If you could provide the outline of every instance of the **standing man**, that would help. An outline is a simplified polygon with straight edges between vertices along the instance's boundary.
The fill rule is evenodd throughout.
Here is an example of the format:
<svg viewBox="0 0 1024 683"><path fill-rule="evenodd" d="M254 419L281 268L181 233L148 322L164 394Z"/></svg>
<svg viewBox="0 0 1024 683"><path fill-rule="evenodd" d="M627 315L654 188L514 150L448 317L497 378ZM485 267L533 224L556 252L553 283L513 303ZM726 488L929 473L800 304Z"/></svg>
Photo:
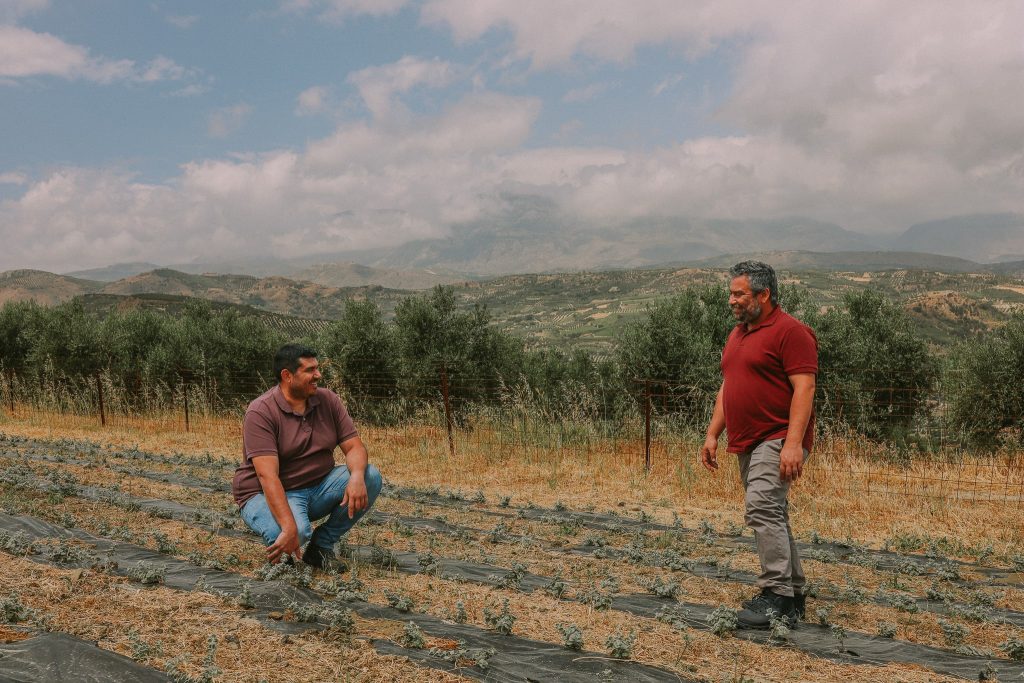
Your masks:
<svg viewBox="0 0 1024 683"><path fill-rule="evenodd" d="M803 614L805 597L802 591L806 582L789 523L787 496L791 483L798 480L812 445L814 427L813 402L817 369L817 340L811 329L778 307L778 281L772 266L756 261L744 261L731 268L729 304L738 323L726 341L721 362L723 379L699 459L712 472L718 468L716 449L723 429L728 432L728 452L737 454L745 496L745 522L754 532L761 571L757 584L761 593L744 603L738 617L740 628L768 629L772 616L784 617L792 628Z"/></svg>
<svg viewBox="0 0 1024 683"><path fill-rule="evenodd" d="M232 491L244 522L262 538L267 547L267 559L274 564L294 558L321 570L339 568L333 546L362 517L378 497L383 482L378 468L368 464L368 454L343 403L334 392L316 385L321 378L316 351L300 345L290 343L280 348L274 357L274 371L279 383L252 402L245 413L243 428L243 459L233 478ZM340 444L347 464L335 466L334 450ZM328 518L314 530L311 522L323 517Z"/></svg>

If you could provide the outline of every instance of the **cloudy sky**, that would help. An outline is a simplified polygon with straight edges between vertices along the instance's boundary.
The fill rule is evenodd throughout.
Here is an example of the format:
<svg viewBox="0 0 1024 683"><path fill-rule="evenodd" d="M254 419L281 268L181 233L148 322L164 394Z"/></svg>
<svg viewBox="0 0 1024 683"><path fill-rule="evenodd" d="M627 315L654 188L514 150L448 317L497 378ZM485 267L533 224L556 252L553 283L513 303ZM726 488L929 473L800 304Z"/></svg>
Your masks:
<svg viewBox="0 0 1024 683"><path fill-rule="evenodd" d="M870 233L899 232L912 223L966 213L1024 210L1024 2L904 0L850 2L723 0L285 0L276 1L0 0L0 270L29 267L61 271L139 260L167 263L214 258L325 253L444 235L455 225L498 217L510 195L539 195L556 203L569 225L608 225L648 217L752 219L803 216Z"/></svg>

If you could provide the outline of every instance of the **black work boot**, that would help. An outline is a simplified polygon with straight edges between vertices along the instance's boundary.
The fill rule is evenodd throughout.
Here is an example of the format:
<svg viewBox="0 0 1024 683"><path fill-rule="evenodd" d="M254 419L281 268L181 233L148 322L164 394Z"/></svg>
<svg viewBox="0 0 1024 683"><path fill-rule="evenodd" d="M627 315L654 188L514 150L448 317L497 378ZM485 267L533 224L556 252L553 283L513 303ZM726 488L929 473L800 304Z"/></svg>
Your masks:
<svg viewBox="0 0 1024 683"><path fill-rule="evenodd" d="M806 601L807 597L806 593L795 591L794 594L794 606L799 619L804 619L806 612ZM746 609L750 609L751 607L760 596L760 592L758 595L741 603L742 608Z"/></svg>
<svg viewBox="0 0 1024 683"><path fill-rule="evenodd" d="M806 601L807 597L806 593L795 591L794 596L794 605L798 619L805 619L806 609Z"/></svg>
<svg viewBox="0 0 1024 683"><path fill-rule="evenodd" d="M310 542L303 553L302 558L303 562L312 567L325 571L342 572L348 568L339 561L332 549L325 549Z"/></svg>
<svg viewBox="0 0 1024 683"><path fill-rule="evenodd" d="M744 603L744 609L737 614L738 628L765 630L771 628L772 616L784 619L786 624L789 628L794 628L799 618L797 610L797 600L792 597L777 594L765 587L761 592L751 600Z"/></svg>

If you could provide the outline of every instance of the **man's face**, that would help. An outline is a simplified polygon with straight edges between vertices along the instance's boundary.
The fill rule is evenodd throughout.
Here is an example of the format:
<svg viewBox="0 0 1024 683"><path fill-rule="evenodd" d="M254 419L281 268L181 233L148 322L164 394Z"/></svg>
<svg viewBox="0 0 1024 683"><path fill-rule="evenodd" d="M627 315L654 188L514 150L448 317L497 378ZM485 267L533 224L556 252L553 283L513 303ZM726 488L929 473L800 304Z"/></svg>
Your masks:
<svg viewBox="0 0 1024 683"><path fill-rule="evenodd" d="M316 394L317 383L321 378L317 358L299 358L299 366L294 373L284 374L288 385L289 393L296 397L308 398Z"/></svg>
<svg viewBox="0 0 1024 683"><path fill-rule="evenodd" d="M755 322L761 315L765 301L768 297L769 291L765 290L756 295L752 292L748 276L744 275L735 278L731 281L730 288L729 304L735 317L739 322L749 324Z"/></svg>

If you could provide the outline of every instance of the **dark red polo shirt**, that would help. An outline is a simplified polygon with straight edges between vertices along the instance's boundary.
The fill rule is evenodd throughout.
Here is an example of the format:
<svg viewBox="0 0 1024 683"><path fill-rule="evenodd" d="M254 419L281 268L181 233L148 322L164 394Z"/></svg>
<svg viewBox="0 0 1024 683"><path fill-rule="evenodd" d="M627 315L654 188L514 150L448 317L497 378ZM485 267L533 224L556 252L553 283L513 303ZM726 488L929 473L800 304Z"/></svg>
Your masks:
<svg viewBox="0 0 1024 683"><path fill-rule="evenodd" d="M793 392L788 375L818 372L817 343L814 333L808 326L776 307L760 325L748 330L746 324L738 324L730 334L723 351L721 366L723 377L723 402L728 440L727 452L747 453L761 442L785 437L788 429L790 408ZM814 415L813 408L802 446L810 452L813 443Z"/></svg>
<svg viewBox="0 0 1024 683"><path fill-rule="evenodd" d="M321 480L335 467L334 450L340 443L359 435L340 398L333 392L324 388L318 388L315 395L308 399L306 413L296 414L283 395L279 385L266 392L251 403L246 412L243 424L243 459L233 478L232 489L235 500L240 507L252 497L263 491L251 460L255 456L276 456L279 460L279 475L285 491L311 487Z"/></svg>

